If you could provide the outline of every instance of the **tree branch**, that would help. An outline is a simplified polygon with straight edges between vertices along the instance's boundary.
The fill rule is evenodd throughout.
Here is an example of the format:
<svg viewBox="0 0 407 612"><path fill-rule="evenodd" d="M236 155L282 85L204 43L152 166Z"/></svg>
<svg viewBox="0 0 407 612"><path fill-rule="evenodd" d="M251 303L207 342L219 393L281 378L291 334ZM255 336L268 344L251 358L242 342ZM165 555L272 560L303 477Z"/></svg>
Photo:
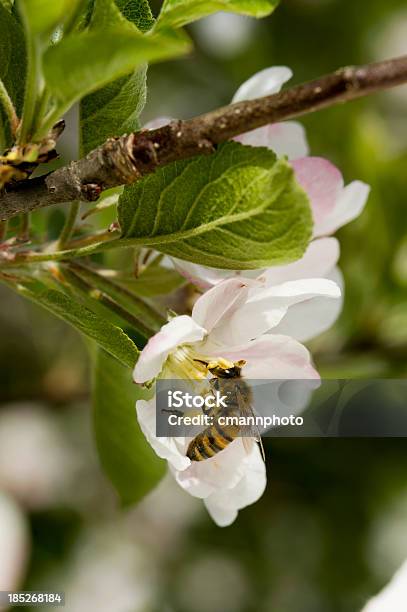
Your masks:
<svg viewBox="0 0 407 612"><path fill-rule="evenodd" d="M42 207L75 200L86 201L95 201L103 191L109 188L132 183L159 167L174 161L213 152L216 145L243 133L268 124L300 116L329 106L348 101L407 82L407 55L399 58L361 66L343 68L333 73L276 94L227 106L186 121L175 121L163 127L149 131L142 131L117 138L111 138L84 158L41 178L13 184L0 199L0 222L15 215Z"/></svg>

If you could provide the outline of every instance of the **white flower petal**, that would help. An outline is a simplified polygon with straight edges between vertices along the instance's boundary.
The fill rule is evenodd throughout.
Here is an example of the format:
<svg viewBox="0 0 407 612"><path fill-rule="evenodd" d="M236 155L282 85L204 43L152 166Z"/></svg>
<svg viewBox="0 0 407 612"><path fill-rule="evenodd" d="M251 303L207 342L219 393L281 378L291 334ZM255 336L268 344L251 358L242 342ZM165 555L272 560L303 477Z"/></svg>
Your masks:
<svg viewBox="0 0 407 612"><path fill-rule="evenodd" d="M248 379L295 380L315 379L319 380L319 375L312 366L310 353L302 344L288 336L269 334L243 345L231 347L223 347L217 354L233 361L245 358L247 362L242 371L244 377Z"/></svg>
<svg viewBox="0 0 407 612"><path fill-rule="evenodd" d="M196 473L195 467L199 462L191 462L191 466L187 470L183 471L176 470L170 464L170 469L178 485L188 493L194 497L203 499L212 494L215 489L211 483L199 477ZM209 459L201 462L203 464L211 460Z"/></svg>
<svg viewBox="0 0 407 612"><path fill-rule="evenodd" d="M168 461L170 465L177 470L185 470L190 466L191 462L189 458L185 456L184 450L185 442L183 438L165 437L156 437L156 412L155 399L147 401L143 400L138 400L136 404L137 417L141 429L147 440L158 456Z"/></svg>
<svg viewBox="0 0 407 612"><path fill-rule="evenodd" d="M203 291L207 290L224 280L234 277L253 280L257 278L262 271L263 270L245 270L241 271L227 270L208 267L178 259L173 258L173 262L176 270L190 282Z"/></svg>
<svg viewBox="0 0 407 612"><path fill-rule="evenodd" d="M274 285L289 281L309 278L326 277L332 270L339 260L340 248L338 239L331 237L317 239L311 242L302 258L292 263L281 266L270 267L260 275L265 278L266 286Z"/></svg>
<svg viewBox="0 0 407 612"><path fill-rule="evenodd" d="M266 469L257 444L253 444L250 454L246 455L239 467L241 477L234 487L227 489L222 489L215 492L203 500L211 516L218 526L229 526L235 519L239 510L255 502L260 498L264 491L266 486Z"/></svg>
<svg viewBox="0 0 407 612"><path fill-rule="evenodd" d="M314 231L315 235L325 235L334 233L339 228L348 223L360 215L363 210L369 196L370 188L368 185L360 181L353 181L342 190L338 197L334 208L331 213L319 222Z"/></svg>
<svg viewBox="0 0 407 612"><path fill-rule="evenodd" d="M218 490L229 489L235 486L239 481L241 477L241 472L239 467L246 457L247 453L242 442L242 438L237 438L223 450L213 457L200 462L192 461L188 469L181 472L173 469L171 470L180 486L190 494L196 497L205 498L209 495Z"/></svg>
<svg viewBox="0 0 407 612"><path fill-rule="evenodd" d="M261 288L254 287L250 292L248 299L232 313L228 313L227 319L212 332L208 341L213 341L227 345L243 343L256 338L274 328L280 323L292 306L298 303L310 300L317 296L336 298L340 297L340 289L335 283L326 279L317 278L291 281L278 285Z"/></svg>
<svg viewBox="0 0 407 612"><path fill-rule="evenodd" d="M256 501L262 494L266 485L266 478L265 467L257 444L251 441L251 449L248 454L241 438L238 438L214 457L200 462L192 462L189 468L181 472L170 468L180 486L190 494L203 499L211 515L217 524L223 526L232 522L236 518L238 510Z"/></svg>
<svg viewBox="0 0 407 612"><path fill-rule="evenodd" d="M212 288L201 296L196 302L193 308L192 315L193 320L200 326L204 327L209 333L213 332L214 328L222 324L246 299L248 292L248 286L251 284L256 284L256 281L250 281L237 277L228 279Z"/></svg>
<svg viewBox="0 0 407 612"><path fill-rule="evenodd" d="M339 297L315 297L301 303L299 303L290 308L281 323L273 329L273 333L278 333L291 336L302 342L307 341L321 334L332 326L340 314L343 306L343 290L344 284L342 274L338 268L334 268L329 275L329 279L335 282L341 289L341 295Z"/></svg>
<svg viewBox="0 0 407 612"><path fill-rule="evenodd" d="M305 157L293 161L292 165L294 169L296 178L310 198L314 220L314 236L322 236L332 234L338 229L358 216L362 211L369 195L369 186L360 181L355 181L344 188L342 176L338 169L326 159L313 157Z"/></svg>
<svg viewBox="0 0 407 612"><path fill-rule="evenodd" d="M267 68L258 72L242 84L236 92L232 100L233 103L273 94L279 92L283 84L291 78L293 73L288 67L282 66L276 66Z"/></svg>
<svg viewBox="0 0 407 612"><path fill-rule="evenodd" d="M221 281L235 275L235 271L207 267L175 258L173 258L173 261L175 269L190 282L203 291L209 289Z"/></svg>
<svg viewBox="0 0 407 612"><path fill-rule="evenodd" d="M296 179L305 191L310 199L314 222L314 236L323 236L326 232L321 232L325 219L332 213L336 206L336 203L343 187L343 179L341 174L337 168L327 160L319 157L305 157L293 161L292 166L294 170Z"/></svg>
<svg viewBox="0 0 407 612"><path fill-rule="evenodd" d="M173 318L170 322L163 326L159 332L150 338L147 344L141 353L134 369L133 377L136 383L143 383L153 379L161 372L163 365L169 354L173 349L182 344L196 342L202 340L206 333L205 329L201 327L190 317L185 315Z"/></svg>
<svg viewBox="0 0 407 612"><path fill-rule="evenodd" d="M207 509L209 514L218 527L226 527L231 525L236 519L238 515L238 509L234 508L224 504L224 498L220 493L220 498L219 500L216 493L212 496L208 496L208 498L204 499L204 504Z"/></svg>
<svg viewBox="0 0 407 612"><path fill-rule="evenodd" d="M292 121L271 124L261 127L236 137L233 139L246 145L262 147L266 147L274 151L278 157L287 156L290 161L299 158L307 156L309 152L305 129L300 123Z"/></svg>
<svg viewBox="0 0 407 612"><path fill-rule="evenodd" d="M274 266L264 270L253 270L235 271L212 268L173 258L174 266L183 276L200 289L206 291L220 282L228 278L235 277L252 280L260 277L266 286L280 284L290 280L297 280L303 278L325 277L335 266L339 258L339 243L336 238L324 237L311 242L302 258L292 263L280 266Z"/></svg>

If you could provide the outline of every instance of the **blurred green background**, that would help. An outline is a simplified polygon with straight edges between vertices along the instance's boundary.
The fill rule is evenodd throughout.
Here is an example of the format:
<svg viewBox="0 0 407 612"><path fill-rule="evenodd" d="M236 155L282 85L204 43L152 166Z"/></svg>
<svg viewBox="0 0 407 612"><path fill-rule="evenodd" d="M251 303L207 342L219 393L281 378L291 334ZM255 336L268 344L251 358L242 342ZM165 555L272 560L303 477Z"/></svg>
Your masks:
<svg viewBox="0 0 407 612"><path fill-rule="evenodd" d="M265 440L269 482L264 498L241 513L233 526L220 530L209 519L200 501L188 497L169 478L136 508L120 510L111 486L100 472L91 431L90 374L85 347L76 333L43 311L0 288L0 523L4 504L12 504L25 549L26 563L21 572L21 588L66 590L68 612L108 611L121 612L199 612L209 610L228 612L356 612L385 583L407 554L407 446L404 439ZM407 87L316 113L303 119L313 154L327 157L342 169L346 182L358 178L370 184L373 190L363 216L339 232L342 250L341 265L346 281L345 309L336 326L311 344L320 374L338 378L406 377L407 371ZM407 53L407 11L404 0L357 2L353 0L284 0L271 18L259 22L235 16L217 15L189 28L196 46L192 56L149 69L149 94L144 120L160 115L186 118L228 103L238 86L255 72L270 65L289 65L293 70L295 84L348 64L363 63ZM55 227L63 220L63 209L37 213L37 227ZM161 3L152 2L155 13Z"/></svg>

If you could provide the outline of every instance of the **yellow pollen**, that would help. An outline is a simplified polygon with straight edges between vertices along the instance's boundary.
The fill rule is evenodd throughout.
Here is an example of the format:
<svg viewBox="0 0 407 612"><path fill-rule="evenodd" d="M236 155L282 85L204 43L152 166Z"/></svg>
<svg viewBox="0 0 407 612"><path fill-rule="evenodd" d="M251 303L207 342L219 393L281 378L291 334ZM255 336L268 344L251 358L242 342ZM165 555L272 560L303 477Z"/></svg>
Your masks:
<svg viewBox="0 0 407 612"><path fill-rule="evenodd" d="M198 356L187 346L180 346L172 353L169 356L166 363L167 374L175 374L174 377L184 379L202 380L206 378L208 373L206 365L200 362L205 360ZM201 361L197 361L199 358Z"/></svg>
<svg viewBox="0 0 407 612"><path fill-rule="evenodd" d="M228 360L221 357L215 360L211 361L208 365L208 369L212 369L216 367L219 367L223 369L228 369L233 367L234 363L233 362Z"/></svg>

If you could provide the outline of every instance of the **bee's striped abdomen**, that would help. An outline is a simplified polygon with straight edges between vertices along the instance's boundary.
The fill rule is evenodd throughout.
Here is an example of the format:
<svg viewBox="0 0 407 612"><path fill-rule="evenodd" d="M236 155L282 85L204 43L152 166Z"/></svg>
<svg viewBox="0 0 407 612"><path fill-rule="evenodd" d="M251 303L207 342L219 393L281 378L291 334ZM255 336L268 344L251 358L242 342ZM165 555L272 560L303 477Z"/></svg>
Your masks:
<svg viewBox="0 0 407 612"><path fill-rule="evenodd" d="M188 447L187 454L191 461L202 461L212 457L225 448L235 439L221 428L217 422L214 425L207 428L201 433L196 436L190 443Z"/></svg>

